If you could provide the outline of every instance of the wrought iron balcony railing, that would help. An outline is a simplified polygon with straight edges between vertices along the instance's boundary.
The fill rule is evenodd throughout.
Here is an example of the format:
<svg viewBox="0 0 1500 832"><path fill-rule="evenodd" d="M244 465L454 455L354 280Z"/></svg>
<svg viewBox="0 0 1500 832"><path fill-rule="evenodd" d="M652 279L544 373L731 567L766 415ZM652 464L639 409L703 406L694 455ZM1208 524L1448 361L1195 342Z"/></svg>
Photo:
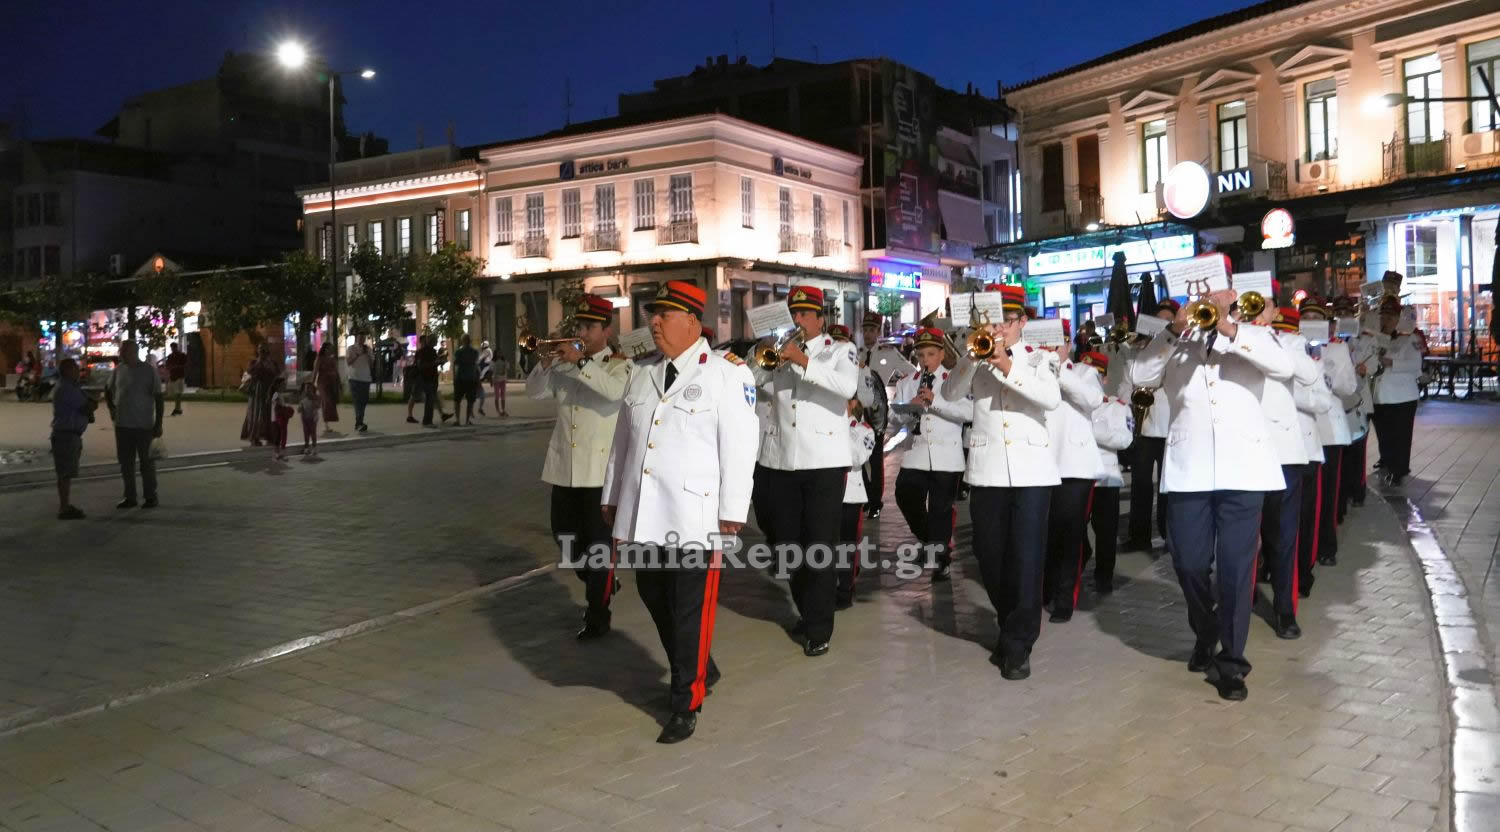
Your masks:
<svg viewBox="0 0 1500 832"><path fill-rule="evenodd" d="M1428 141L1414 142L1395 135L1390 143L1382 143L1382 159L1383 179L1389 180L1410 176L1440 173L1450 169L1450 134L1446 133Z"/></svg>
<svg viewBox="0 0 1500 832"><path fill-rule="evenodd" d="M696 220L680 220L667 223L657 227L657 245L662 245L698 242L698 225Z"/></svg>
<svg viewBox="0 0 1500 832"><path fill-rule="evenodd" d="M621 251L619 230L610 228L597 230L583 235L583 250L592 252L597 251Z"/></svg>
<svg viewBox="0 0 1500 832"><path fill-rule="evenodd" d="M548 257L549 239L543 236L531 236L521 238L516 241L518 257L529 258L533 257L542 258Z"/></svg>

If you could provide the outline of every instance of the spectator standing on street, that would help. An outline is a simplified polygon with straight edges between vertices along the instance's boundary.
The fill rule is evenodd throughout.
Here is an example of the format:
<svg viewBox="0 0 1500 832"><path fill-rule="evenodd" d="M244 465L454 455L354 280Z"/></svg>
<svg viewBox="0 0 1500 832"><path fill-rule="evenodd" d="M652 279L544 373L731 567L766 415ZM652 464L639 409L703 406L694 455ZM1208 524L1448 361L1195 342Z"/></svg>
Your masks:
<svg viewBox="0 0 1500 832"><path fill-rule="evenodd" d="M317 456L317 427L322 395L317 386L311 381L305 381L302 386L301 397L298 407L300 413L304 440L303 455Z"/></svg>
<svg viewBox="0 0 1500 832"><path fill-rule="evenodd" d="M339 421L337 406L341 393L341 383L334 346L331 341L325 341L320 348L315 365L315 378L323 408L322 416L327 434L332 435L332 423Z"/></svg>
<svg viewBox="0 0 1500 832"><path fill-rule="evenodd" d="M288 439L290 421L295 409L287 400L284 377L278 377L273 385L272 408L275 426L274 449L274 458L278 460L285 460L285 449Z"/></svg>
<svg viewBox="0 0 1500 832"><path fill-rule="evenodd" d="M481 343L478 360L479 382L477 386L478 402L478 411L481 416L486 415L485 410L486 386L492 383L493 364L494 354L489 342L486 340Z"/></svg>
<svg viewBox="0 0 1500 832"><path fill-rule="evenodd" d="M70 503L71 480L77 476L82 446L82 435L91 421L97 403L79 388L79 365L69 357L61 362L59 383L53 395L53 416L50 441L57 478L60 520L82 519L85 513Z"/></svg>
<svg viewBox="0 0 1500 832"><path fill-rule="evenodd" d="M106 400L115 430L117 454L124 483L124 498L116 507L123 509L138 505L134 468L139 460L144 496L143 507L150 509L158 505L155 464L150 452L153 438L161 437L164 406L162 386L154 368L140 360L138 346L134 340L125 340L120 347L121 362L114 372L106 388Z"/></svg>
<svg viewBox="0 0 1500 832"><path fill-rule="evenodd" d="M373 359L371 349L365 341L364 334L359 334L355 344L350 347L346 355L350 388L353 399L355 415L355 429L360 432L366 431L365 415L369 397L369 392L373 377Z"/></svg>
<svg viewBox="0 0 1500 832"><path fill-rule="evenodd" d="M455 410L459 418L459 425L463 424L464 413L467 413L468 424L472 426L477 392L480 386L480 376L478 367L479 353L472 345L471 338L466 335L461 340L461 346L454 355L454 374Z"/></svg>
<svg viewBox="0 0 1500 832"><path fill-rule="evenodd" d="M252 446L259 446L268 441L274 441L271 406L274 382L283 375L281 369L271 357L269 345L262 343L257 350L257 356L251 363L247 372L248 378L242 387L248 398L246 417L242 427L241 440L251 440Z"/></svg>
<svg viewBox="0 0 1500 832"><path fill-rule="evenodd" d="M508 412L506 406L506 381L508 377L509 362L504 352L497 352L494 356L492 371L492 381L498 413L500 417L508 417Z"/></svg>
<svg viewBox="0 0 1500 832"><path fill-rule="evenodd" d="M424 427L436 427L432 421L435 407L444 423L454 416L444 412L438 388L441 359L435 346L437 336L429 335L424 338L423 344L416 354L416 367L424 403L424 417L422 423Z"/></svg>
<svg viewBox="0 0 1500 832"><path fill-rule="evenodd" d="M167 373L167 395L171 396L174 402L173 416L182 414L182 399L185 389L185 372L187 360L178 343L174 342L170 346L170 353L164 360L163 365Z"/></svg>

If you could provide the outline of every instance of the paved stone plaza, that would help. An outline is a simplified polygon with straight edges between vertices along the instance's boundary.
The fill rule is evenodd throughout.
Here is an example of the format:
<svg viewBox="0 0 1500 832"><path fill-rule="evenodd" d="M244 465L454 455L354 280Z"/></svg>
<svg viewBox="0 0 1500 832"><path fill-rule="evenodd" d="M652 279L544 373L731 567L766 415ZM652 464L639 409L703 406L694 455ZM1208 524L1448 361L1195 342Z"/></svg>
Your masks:
<svg viewBox="0 0 1500 832"><path fill-rule="evenodd" d="M783 630L796 618L783 585L748 571L725 575L714 646L725 677L706 703L695 738L675 747L653 742L666 711L665 659L629 576L615 606L615 634L595 643L574 642L583 585L553 570L506 582L551 561L546 488L535 483L546 432L522 430L327 455L321 463L230 465L164 475L161 510L114 513L117 481L83 482L75 499L91 519L58 525L49 489L0 490L0 721L0 829L11 830L819 830L1447 830L1451 726L1444 664L1425 583L1396 511L1374 495L1345 528L1338 567L1319 569L1316 591L1301 608L1302 640L1278 641L1262 618L1252 624L1250 700L1230 705L1185 664L1191 644L1181 597L1165 555L1122 557L1123 585L1102 603L1088 591L1072 623L1044 626L1028 682L1006 683L986 660L996 629L966 547L967 507L960 509L960 556L950 585L866 575L856 607L840 613L831 654L807 660ZM1443 543L1477 563L1496 474L1495 407L1423 405L1410 495L1433 514L1450 478L1458 480L1434 525ZM375 619L377 627L190 685L180 683L294 639ZM886 548L907 537L893 501L878 529ZM1443 431L1482 433L1471 451L1444 446ZM134 694L147 694L70 720L40 720ZM1469 597L1494 605L1497 588L1474 581ZM390 614L469 591L471 595L391 619ZM1475 638L1491 645L1480 614Z"/></svg>

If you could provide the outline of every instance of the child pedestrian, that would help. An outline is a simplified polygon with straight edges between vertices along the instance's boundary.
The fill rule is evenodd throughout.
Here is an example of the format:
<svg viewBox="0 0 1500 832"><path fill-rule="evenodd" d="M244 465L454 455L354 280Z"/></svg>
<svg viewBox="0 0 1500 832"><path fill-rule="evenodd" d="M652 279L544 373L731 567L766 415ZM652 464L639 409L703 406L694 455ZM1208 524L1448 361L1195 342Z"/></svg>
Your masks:
<svg viewBox="0 0 1500 832"><path fill-rule="evenodd" d="M851 398L847 406L850 419L849 434L853 463L846 477L840 524L840 543L848 545L849 568L837 568L837 577L835 610L846 609L853 605L855 585L860 571L859 555L857 545L862 536L863 510L867 497L863 480L862 469L871 456L876 441L874 431L864 420L864 411L857 398Z"/></svg>
<svg viewBox="0 0 1500 832"><path fill-rule="evenodd" d="M278 376L273 383L273 394L271 400L273 418L276 431L273 457L278 460L285 460L285 450L288 439L290 421L294 412L294 407L287 401L288 397L285 390L285 376Z"/></svg>
<svg viewBox="0 0 1500 832"><path fill-rule="evenodd" d="M300 410L304 440L303 455L317 457L317 428L321 404L320 394L314 383L310 380L303 383L301 400L298 406Z"/></svg>

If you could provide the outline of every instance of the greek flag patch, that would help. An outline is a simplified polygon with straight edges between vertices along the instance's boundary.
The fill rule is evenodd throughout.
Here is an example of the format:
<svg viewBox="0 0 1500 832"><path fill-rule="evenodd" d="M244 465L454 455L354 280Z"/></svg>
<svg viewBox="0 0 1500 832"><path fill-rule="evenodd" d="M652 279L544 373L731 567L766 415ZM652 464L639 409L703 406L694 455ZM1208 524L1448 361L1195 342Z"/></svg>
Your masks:
<svg viewBox="0 0 1500 832"><path fill-rule="evenodd" d="M753 407L756 403L757 397L757 392L755 386L752 384L743 384L744 393L747 403Z"/></svg>

